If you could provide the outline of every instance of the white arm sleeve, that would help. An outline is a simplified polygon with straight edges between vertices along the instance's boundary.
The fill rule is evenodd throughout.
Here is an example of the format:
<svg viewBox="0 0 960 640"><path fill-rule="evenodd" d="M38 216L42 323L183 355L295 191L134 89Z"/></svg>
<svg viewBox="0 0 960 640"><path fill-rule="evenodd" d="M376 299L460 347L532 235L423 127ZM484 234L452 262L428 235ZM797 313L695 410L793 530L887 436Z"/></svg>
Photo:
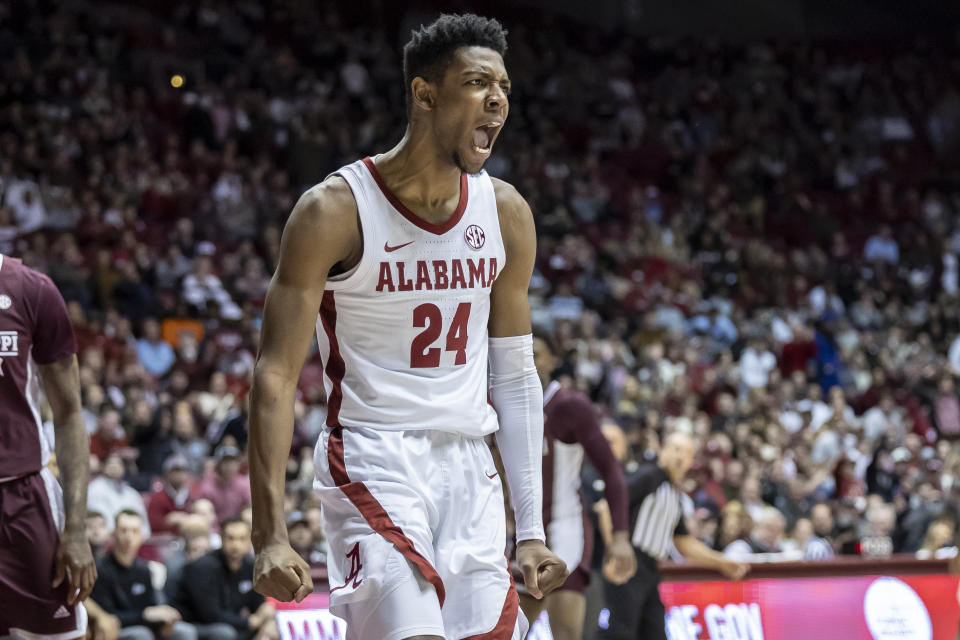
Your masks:
<svg viewBox="0 0 960 640"><path fill-rule="evenodd" d="M545 540L542 511L543 391L534 365L532 334L489 339L489 359L491 378L491 397L499 418L500 427L496 434L496 442L502 458L515 514L517 541L532 539Z"/></svg>

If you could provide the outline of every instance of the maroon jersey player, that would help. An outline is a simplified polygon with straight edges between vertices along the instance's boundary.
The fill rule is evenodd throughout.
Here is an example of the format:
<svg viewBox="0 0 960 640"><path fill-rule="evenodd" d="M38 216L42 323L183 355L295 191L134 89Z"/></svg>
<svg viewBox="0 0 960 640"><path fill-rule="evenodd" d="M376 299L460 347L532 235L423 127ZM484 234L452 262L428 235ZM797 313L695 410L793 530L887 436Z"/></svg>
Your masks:
<svg viewBox="0 0 960 640"><path fill-rule="evenodd" d="M542 601L521 596L521 605L531 622L545 606L549 616L551 629L556 640L577 640L581 637L585 613L584 591L589 582L593 540L593 531L581 498L581 470L584 457L597 469L605 483L605 498L609 505L614 534L607 551L610 569L608 576L618 584L627 581L636 570L635 555L628 538L628 496L623 473L600 427L599 419L590 400L582 394L564 388L550 377L557 364L551 335L538 329L534 333L534 360L544 392L543 518L549 547L566 562L570 574L563 586Z"/></svg>
<svg viewBox="0 0 960 640"><path fill-rule="evenodd" d="M97 575L90 547L85 538L85 508L88 473L89 447L81 413L76 344L63 299L49 278L24 266L20 261L0 253L0 604L0 635L66 640L85 636L87 618L81 602L89 595ZM63 489L46 466L51 452L42 431L39 403L41 381L53 413L58 466Z"/></svg>

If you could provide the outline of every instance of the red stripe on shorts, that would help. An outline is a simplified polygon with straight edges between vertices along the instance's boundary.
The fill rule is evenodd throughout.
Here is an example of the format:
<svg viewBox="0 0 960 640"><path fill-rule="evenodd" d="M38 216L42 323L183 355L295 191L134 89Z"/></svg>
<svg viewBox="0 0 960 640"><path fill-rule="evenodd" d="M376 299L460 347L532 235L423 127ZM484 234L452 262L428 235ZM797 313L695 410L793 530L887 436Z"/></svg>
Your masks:
<svg viewBox="0 0 960 640"><path fill-rule="evenodd" d="M373 530L390 542L411 562L419 569L424 578L434 586L441 608L445 599L445 588L439 575L427 559L416 550L413 543L391 519L382 506L363 483L350 480L345 467L342 427L338 426L331 431L328 442L328 459L331 475L336 484L358 509Z"/></svg>
<svg viewBox="0 0 960 640"><path fill-rule="evenodd" d="M511 640L516 624L519 608L519 601L512 574L509 569L509 561L506 569L510 579L510 584L500 617L494 628L489 632L464 638L461 640Z"/></svg>
<svg viewBox="0 0 960 640"><path fill-rule="evenodd" d="M331 380L332 388L327 404L328 413L326 423L328 427L339 427L339 413L342 402L342 392L341 385L345 372L345 364L339 349L339 345L336 336L336 328L337 314L333 291L325 291L323 295L320 310L320 316L322 324L328 339L330 350L325 370L327 377Z"/></svg>

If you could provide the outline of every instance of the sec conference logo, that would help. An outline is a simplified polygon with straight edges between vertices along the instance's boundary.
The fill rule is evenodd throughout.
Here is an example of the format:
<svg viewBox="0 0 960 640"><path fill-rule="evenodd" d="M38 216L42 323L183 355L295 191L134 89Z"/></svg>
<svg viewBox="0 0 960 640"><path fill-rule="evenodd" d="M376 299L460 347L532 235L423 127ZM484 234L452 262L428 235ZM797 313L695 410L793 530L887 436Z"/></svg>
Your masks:
<svg viewBox="0 0 960 640"><path fill-rule="evenodd" d="M12 300L9 296L4 294L0 294L0 310L5 310L10 308L12 304Z"/></svg>
<svg viewBox="0 0 960 640"><path fill-rule="evenodd" d="M472 223L466 229L464 235L465 241L472 250L479 250L484 246L485 240L485 234L481 227Z"/></svg>

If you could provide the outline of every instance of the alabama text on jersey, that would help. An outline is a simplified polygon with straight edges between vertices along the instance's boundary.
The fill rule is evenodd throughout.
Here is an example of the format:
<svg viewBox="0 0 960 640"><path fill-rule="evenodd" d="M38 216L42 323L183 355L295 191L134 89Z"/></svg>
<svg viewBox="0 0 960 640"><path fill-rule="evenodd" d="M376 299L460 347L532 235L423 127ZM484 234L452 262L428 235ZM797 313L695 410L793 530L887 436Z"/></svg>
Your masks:
<svg viewBox="0 0 960 640"><path fill-rule="evenodd" d="M389 190L368 157L337 171L354 193L362 226L364 249L360 262L349 272L328 279L317 323L318 342L324 365L324 381L328 399L328 426L365 427L388 430L442 430L477 437L497 430L496 414L487 401L487 325L490 309L490 290L506 262L493 184L487 174L462 175L460 201L449 221L433 225L415 216Z"/></svg>

